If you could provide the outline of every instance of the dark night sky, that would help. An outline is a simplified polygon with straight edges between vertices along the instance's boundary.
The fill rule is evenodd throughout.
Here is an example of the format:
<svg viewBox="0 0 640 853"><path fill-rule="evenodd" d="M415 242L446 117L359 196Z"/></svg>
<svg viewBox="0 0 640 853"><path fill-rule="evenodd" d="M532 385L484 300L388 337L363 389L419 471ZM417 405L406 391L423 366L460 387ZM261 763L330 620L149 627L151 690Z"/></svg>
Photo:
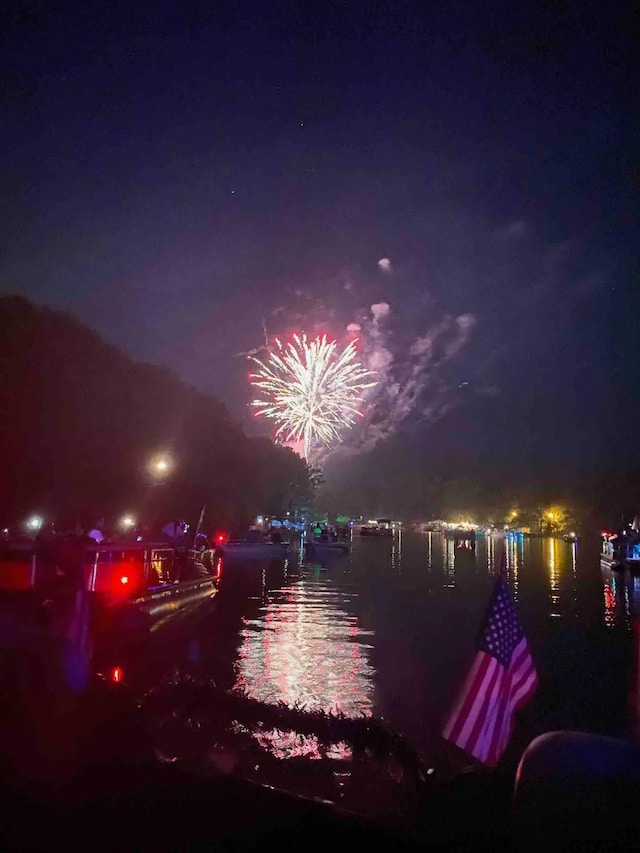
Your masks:
<svg viewBox="0 0 640 853"><path fill-rule="evenodd" d="M634 318L638 208L638 63L630 12L623 4L363 2L333 3L13 3L4 21L2 117L0 129L2 246L0 287L70 311L133 356L170 366L185 380L219 396L242 419L249 396L246 362L236 354L261 344L263 317L270 332L321 327L339 336L353 319L366 326L369 306L385 300L392 308L382 333L401 384L410 374L405 358L416 340L441 331L448 317L473 316L473 327L435 365L426 361L410 440L428 442L434 419L431 399L443 401L463 443L482 445L484 432L501 431L504 442L582 459L605 453L616 440L625 454L634 438L629 412L639 416ZM392 260L389 271L377 266L383 256Z"/></svg>

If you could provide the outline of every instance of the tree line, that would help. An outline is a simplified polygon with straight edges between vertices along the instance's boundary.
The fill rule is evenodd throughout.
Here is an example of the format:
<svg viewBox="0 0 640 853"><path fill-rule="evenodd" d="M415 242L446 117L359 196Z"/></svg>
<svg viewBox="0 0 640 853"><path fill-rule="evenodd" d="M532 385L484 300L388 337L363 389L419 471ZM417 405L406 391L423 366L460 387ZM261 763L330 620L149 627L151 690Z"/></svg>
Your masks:
<svg viewBox="0 0 640 853"><path fill-rule="evenodd" d="M604 466L590 460L581 471L551 463L528 467L517 465L517 459L482 453L443 457L438 458L437 451L428 456L398 435L369 453L329 460L325 468L325 481L317 496L318 507L322 512L372 518L391 517L407 521L420 521L430 519L471 520L539 529L616 529L640 513L640 469L628 458L626 465Z"/></svg>
<svg viewBox="0 0 640 853"><path fill-rule="evenodd" d="M63 524L89 524L99 517L114 517L127 511L151 525L170 519L197 520L202 506L206 505L206 525L242 530L257 513L285 514L309 503L312 492L308 467L298 455L264 438L248 438L221 402L181 382L171 371L149 364L137 363L70 316L33 304L19 296L0 298L0 525L20 524L31 512ZM153 459L168 459L163 471L153 468Z"/></svg>

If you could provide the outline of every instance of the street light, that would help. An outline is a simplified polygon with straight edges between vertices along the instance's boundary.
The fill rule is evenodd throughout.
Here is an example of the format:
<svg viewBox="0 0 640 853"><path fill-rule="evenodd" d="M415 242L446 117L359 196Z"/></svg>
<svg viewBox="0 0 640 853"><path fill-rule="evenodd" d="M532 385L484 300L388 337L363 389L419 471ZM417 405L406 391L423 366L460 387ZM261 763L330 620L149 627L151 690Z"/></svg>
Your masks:
<svg viewBox="0 0 640 853"><path fill-rule="evenodd" d="M130 515L124 515L120 520L120 526L126 530L131 528L135 526L135 519Z"/></svg>
<svg viewBox="0 0 640 853"><path fill-rule="evenodd" d="M547 518L551 521L553 521L555 517L554 513L550 511L548 512L547 513Z"/></svg>
<svg viewBox="0 0 640 853"><path fill-rule="evenodd" d="M40 530L43 524L43 520L40 516L34 515L27 520L26 525L27 529L35 532Z"/></svg>
<svg viewBox="0 0 640 853"><path fill-rule="evenodd" d="M173 466L173 462L170 456L165 453L161 453L152 458L149 463L149 472L157 479L161 479L167 476L170 472Z"/></svg>

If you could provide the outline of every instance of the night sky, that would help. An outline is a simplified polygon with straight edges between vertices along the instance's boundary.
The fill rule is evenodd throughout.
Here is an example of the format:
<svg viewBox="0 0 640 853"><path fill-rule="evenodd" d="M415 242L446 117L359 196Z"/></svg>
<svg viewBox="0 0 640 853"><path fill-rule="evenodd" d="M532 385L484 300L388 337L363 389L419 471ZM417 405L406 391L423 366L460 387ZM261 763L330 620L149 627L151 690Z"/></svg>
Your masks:
<svg viewBox="0 0 640 853"><path fill-rule="evenodd" d="M69 311L132 356L171 367L187 382L218 396L244 424L249 422L246 353L270 335L304 328L348 339L347 324L362 326L364 352L386 365L372 420L355 440L367 447L395 433L418 445L445 440L481 452L561 458L579 465L635 451L638 415L637 275L638 215L638 51L631 34L632 4L361 2L333 3L13 3L5 14L1 55L3 83L0 141L2 180L0 289ZM390 306L376 317L371 305Z"/></svg>

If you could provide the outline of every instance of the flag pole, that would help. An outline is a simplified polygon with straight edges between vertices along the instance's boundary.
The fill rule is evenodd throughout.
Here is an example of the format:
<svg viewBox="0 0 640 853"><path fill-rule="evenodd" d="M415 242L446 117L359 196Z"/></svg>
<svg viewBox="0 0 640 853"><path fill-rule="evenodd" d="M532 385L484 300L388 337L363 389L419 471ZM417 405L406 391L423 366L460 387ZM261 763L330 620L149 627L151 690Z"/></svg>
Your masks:
<svg viewBox="0 0 640 853"><path fill-rule="evenodd" d="M195 549L197 538L200 532L203 522L206 506L207 505L203 505L194 537L192 548Z"/></svg>
<svg viewBox="0 0 640 853"><path fill-rule="evenodd" d="M484 765L494 768L506 749L511 736L516 714L532 696L538 686L538 677L514 600L505 577L507 560L505 547L500 569L495 579L494 588L488 603L482 629L476 643L476 655L444 725L442 737Z"/></svg>

